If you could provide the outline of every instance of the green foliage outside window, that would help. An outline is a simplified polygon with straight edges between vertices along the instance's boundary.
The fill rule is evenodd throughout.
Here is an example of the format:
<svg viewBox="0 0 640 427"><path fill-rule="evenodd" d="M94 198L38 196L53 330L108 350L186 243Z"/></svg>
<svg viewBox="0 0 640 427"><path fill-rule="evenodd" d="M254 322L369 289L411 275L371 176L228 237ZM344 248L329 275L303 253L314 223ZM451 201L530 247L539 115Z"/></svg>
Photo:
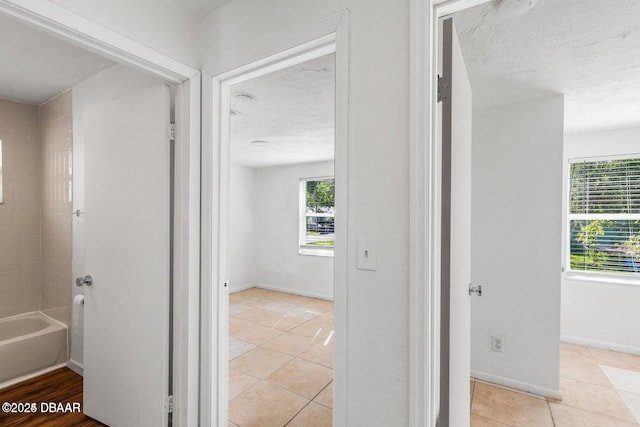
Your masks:
<svg viewBox="0 0 640 427"><path fill-rule="evenodd" d="M334 179L323 179L325 180L309 181L306 182L306 207L308 212L319 213L332 213L335 205L335 183Z"/></svg>
<svg viewBox="0 0 640 427"><path fill-rule="evenodd" d="M309 180L305 182L305 201L306 231L304 239L304 245L311 246L332 247L335 245L334 234L335 230L334 225L335 195L335 180L327 179Z"/></svg>
<svg viewBox="0 0 640 427"><path fill-rule="evenodd" d="M622 273L640 273L640 159L622 159L618 160L572 163L570 171L569 229L570 235L570 269Z"/></svg>

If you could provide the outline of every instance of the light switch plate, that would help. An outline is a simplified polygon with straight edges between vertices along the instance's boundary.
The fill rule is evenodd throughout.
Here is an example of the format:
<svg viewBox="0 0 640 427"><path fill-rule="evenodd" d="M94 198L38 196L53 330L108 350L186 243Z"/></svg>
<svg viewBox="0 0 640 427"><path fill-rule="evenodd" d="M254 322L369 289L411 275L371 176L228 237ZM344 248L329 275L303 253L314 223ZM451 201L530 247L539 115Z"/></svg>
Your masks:
<svg viewBox="0 0 640 427"><path fill-rule="evenodd" d="M376 239L370 238L357 238L357 269L364 270L375 271L377 267L377 248Z"/></svg>

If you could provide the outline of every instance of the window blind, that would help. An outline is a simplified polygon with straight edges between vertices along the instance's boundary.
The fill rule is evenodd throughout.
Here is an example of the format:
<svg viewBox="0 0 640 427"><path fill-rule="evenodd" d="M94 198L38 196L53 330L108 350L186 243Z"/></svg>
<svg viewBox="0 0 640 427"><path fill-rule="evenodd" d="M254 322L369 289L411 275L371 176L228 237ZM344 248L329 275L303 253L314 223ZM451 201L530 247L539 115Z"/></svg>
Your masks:
<svg viewBox="0 0 640 427"><path fill-rule="evenodd" d="M574 270L636 274L640 272L640 158L628 159L606 160L572 163L570 169L570 191L568 221L570 244L570 269Z"/></svg>
<svg viewBox="0 0 640 427"><path fill-rule="evenodd" d="M576 163L571 164L571 214L577 214L640 213L640 159L628 159L624 160L616 160Z"/></svg>

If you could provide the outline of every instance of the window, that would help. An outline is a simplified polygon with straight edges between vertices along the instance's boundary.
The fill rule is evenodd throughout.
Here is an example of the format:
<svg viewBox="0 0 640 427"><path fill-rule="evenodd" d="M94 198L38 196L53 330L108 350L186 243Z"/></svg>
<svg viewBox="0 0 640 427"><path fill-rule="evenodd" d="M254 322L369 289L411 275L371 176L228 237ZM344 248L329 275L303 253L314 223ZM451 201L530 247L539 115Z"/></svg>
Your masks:
<svg viewBox="0 0 640 427"><path fill-rule="evenodd" d="M299 245L301 254L332 255L335 241L335 229L334 225L335 213L335 183L333 178L301 179L300 186L300 218L299 227L300 233Z"/></svg>
<svg viewBox="0 0 640 427"><path fill-rule="evenodd" d="M640 158L574 162L570 164L570 186L568 219L570 270L633 275L640 273Z"/></svg>

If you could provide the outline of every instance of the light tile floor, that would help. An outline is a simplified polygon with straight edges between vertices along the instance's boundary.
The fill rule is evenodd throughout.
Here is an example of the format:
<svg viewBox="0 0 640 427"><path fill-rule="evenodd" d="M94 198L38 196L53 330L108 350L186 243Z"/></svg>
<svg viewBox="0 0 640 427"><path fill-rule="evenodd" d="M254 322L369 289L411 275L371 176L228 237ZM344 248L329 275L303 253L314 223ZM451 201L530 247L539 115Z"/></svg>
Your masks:
<svg viewBox="0 0 640 427"><path fill-rule="evenodd" d="M332 425L333 381L333 306L331 302L288 294L254 288L230 295L229 347L229 426L248 427L281 427L286 426L323 427ZM560 369L562 401L541 398L471 379L471 426L599 427L640 426L640 356L562 343Z"/></svg>
<svg viewBox="0 0 640 427"><path fill-rule="evenodd" d="M230 295L229 342L229 426L248 427L279 427L288 426L323 427L332 425L333 381L333 302L255 288L247 290Z"/></svg>
<svg viewBox="0 0 640 427"><path fill-rule="evenodd" d="M471 379L471 427L498 426L545 426L568 427L602 427L635 426L640 425L640 356L569 344L561 344L560 382L563 401L543 399Z"/></svg>

